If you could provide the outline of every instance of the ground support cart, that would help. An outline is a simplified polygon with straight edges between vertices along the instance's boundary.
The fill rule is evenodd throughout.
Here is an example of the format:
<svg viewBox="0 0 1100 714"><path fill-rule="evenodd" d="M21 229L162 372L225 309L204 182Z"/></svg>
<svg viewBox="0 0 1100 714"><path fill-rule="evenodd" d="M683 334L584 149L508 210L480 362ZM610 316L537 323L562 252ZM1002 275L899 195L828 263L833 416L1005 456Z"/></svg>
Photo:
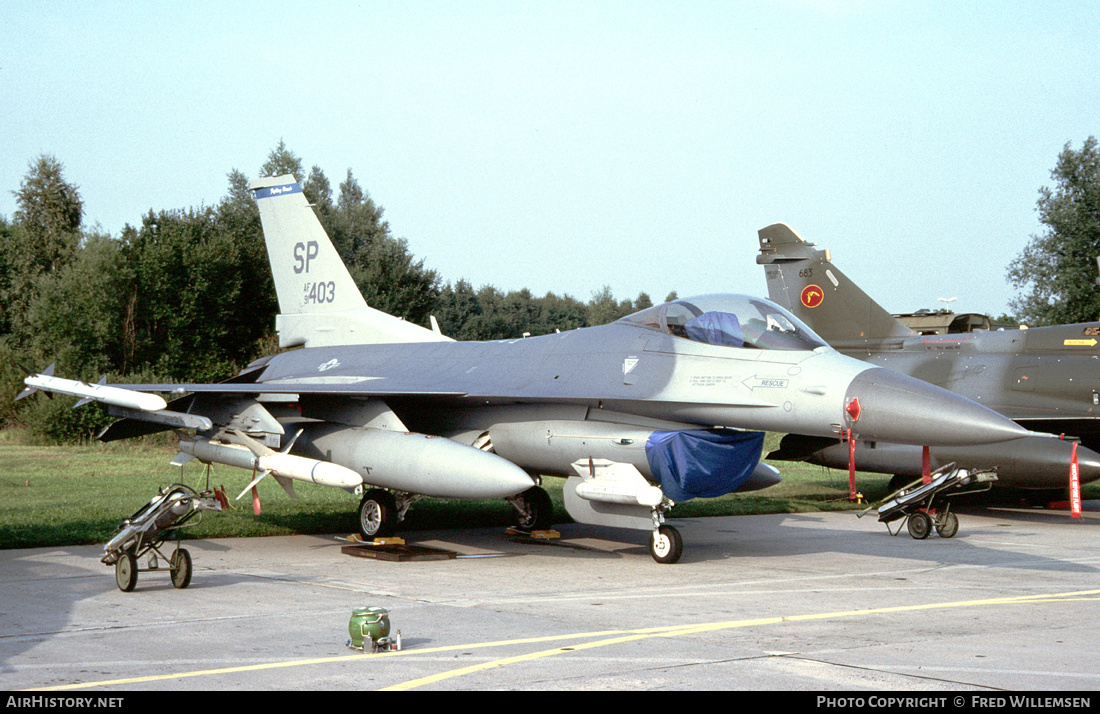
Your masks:
<svg viewBox="0 0 1100 714"><path fill-rule="evenodd" d="M104 547L105 554L101 562L115 566L116 585L124 592L133 591L139 572L158 572L166 569L160 566L161 560L167 562L173 587L186 588L190 583L192 572L192 561L189 551L179 546L178 537L175 549L169 558L159 548L173 532L178 536L183 527L198 525L203 511L220 511L225 502L224 496L211 491L197 492L189 486L177 483L163 489L145 505L120 525L116 534ZM147 555L148 568L138 568L138 562Z"/></svg>
<svg viewBox="0 0 1100 714"><path fill-rule="evenodd" d="M959 525L958 518L950 509L951 499L958 496L988 491L997 477L992 470L970 470L958 468L955 463L950 463L932 472L930 482L916 481L891 494L877 510L879 521L887 524L888 531L892 522L903 518L911 537L919 540L927 538L934 527L940 537L951 538L957 533ZM874 506L856 515L861 517L869 513ZM901 529L900 524L897 531L891 531L891 535L896 535Z"/></svg>

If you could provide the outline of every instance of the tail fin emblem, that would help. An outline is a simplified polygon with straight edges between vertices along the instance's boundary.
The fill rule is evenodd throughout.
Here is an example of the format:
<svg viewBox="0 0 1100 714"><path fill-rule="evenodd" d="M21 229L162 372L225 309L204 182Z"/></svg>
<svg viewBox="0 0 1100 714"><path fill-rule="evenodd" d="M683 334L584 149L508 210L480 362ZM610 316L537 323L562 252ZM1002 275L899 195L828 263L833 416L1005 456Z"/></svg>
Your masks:
<svg viewBox="0 0 1100 714"><path fill-rule="evenodd" d="M808 308L814 308L818 306L822 303L824 296L822 289L816 285L809 285L801 292L801 302Z"/></svg>

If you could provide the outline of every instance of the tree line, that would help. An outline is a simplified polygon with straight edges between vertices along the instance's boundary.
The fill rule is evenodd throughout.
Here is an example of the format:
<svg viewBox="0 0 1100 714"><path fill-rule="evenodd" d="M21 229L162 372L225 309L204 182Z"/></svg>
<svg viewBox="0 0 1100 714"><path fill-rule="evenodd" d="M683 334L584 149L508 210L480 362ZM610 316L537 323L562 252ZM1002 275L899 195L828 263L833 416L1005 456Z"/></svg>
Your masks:
<svg viewBox="0 0 1100 714"><path fill-rule="evenodd" d="M73 400L14 400L28 371L37 371L56 361L58 374L70 378L138 383L221 381L231 376L252 360L278 350L273 321L278 309L257 208L248 188L249 180L240 170L229 171L227 193L214 207L150 210L137 225L127 224L117 237L83 227L84 206L77 186L66 179L62 163L45 154L32 161L16 195L17 210L10 219L0 215L0 426L25 425L50 439L86 439L109 420L100 408L69 409ZM461 340L509 339L606 323L653 304L644 291L632 300L617 300L606 285L586 302L567 295L535 296L527 289L505 293L489 284L476 289L466 280L445 283L440 274L412 254L405 239L394 237L381 209L350 171L335 189L318 165L305 172L302 160L280 142L260 168L259 176L294 174L369 305L427 327L433 315L446 335Z"/></svg>
<svg viewBox="0 0 1100 714"><path fill-rule="evenodd" d="M1054 186L1040 188L1036 209L1044 231L1031 237L1021 254L1008 266L1007 279L1021 293L1011 304L1023 322L1035 325L1070 324L1100 320L1100 291L1098 263L1100 256L1100 150L1095 136L1091 136L1075 151L1068 142L1060 153L1051 174Z"/></svg>

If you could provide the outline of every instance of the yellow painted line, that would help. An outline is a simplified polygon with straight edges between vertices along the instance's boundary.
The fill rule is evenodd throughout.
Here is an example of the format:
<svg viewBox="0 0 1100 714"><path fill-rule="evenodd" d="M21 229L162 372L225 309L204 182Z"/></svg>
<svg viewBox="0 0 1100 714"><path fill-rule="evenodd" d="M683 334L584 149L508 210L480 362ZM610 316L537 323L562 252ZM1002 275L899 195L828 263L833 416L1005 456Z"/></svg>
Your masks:
<svg viewBox="0 0 1100 714"><path fill-rule="evenodd" d="M485 662L386 687L380 691L403 691L485 670L531 660L655 637L671 637L730 629L790 622L799 622L881 614L952 608L1015 604L1095 600L1100 594L1100 590L1083 591L889 607L804 615L780 616L689 625L676 625L626 630L611 630L508 640L378 653L369 653L278 662L62 685L30 689L24 691L56 691L136 684L149 682L315 665L326 665L381 657L414 656L460 650L478 649L567 640L602 638L598 640Z"/></svg>
<svg viewBox="0 0 1100 714"><path fill-rule="evenodd" d="M578 639L620 633L620 629L600 632L556 635L492 642L444 646L433 648L420 648L395 652L368 653L268 663L175 673L71 684L23 690L21 691L60 691L103 686L111 686L194 677L236 673L321 664L329 664L375 658L408 655L418 655L443 652L536 643L574 638Z"/></svg>
<svg viewBox="0 0 1100 714"><path fill-rule="evenodd" d="M785 616L712 623L689 626L673 626L634 632L639 634L586 643L571 647L562 647L478 664L386 687L379 691L405 691L419 687L493 668L577 651L655 637L670 637L728 629L748 627L787 622L797 622L889 613L960 607L984 606L1002 604L1027 604L1041 602L1063 602L1095 599L1100 590L1026 596L910 606L900 606L808 615Z"/></svg>

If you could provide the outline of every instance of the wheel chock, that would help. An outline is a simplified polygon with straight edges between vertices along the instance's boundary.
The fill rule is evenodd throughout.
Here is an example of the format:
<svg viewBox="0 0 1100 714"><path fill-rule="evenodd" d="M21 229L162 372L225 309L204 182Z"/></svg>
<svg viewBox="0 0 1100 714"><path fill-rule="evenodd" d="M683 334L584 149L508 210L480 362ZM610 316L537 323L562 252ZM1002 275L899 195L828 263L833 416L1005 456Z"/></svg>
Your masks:
<svg viewBox="0 0 1100 714"><path fill-rule="evenodd" d="M542 530L528 531L513 527L508 527L505 533L511 536L517 536L524 537L536 540L553 540L561 538L560 532L553 530Z"/></svg>

